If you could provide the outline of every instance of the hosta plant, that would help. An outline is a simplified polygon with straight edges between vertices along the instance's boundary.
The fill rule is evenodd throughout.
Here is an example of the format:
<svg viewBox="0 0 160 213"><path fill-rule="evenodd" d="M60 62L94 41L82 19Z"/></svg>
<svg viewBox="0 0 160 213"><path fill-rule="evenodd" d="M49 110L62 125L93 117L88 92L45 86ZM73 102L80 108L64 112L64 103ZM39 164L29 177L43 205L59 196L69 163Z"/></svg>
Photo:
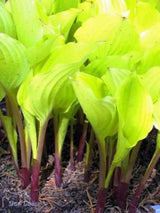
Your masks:
<svg viewBox="0 0 160 213"><path fill-rule="evenodd" d="M99 186L96 212L103 212L108 188L113 186L113 193L120 207L125 209L127 194L134 167L142 141L148 134L154 126L158 129L157 146L152 159L137 189L129 208L132 213L136 210L139 196L150 173L159 158L160 92L159 82L160 76L160 39L159 32L160 4L158 0L150 1L141 0L135 1L123 0L73 0L69 1L61 0L10 0L6 2L1 0L0 7L0 100L5 99L6 107L6 114L0 113L0 117L8 138L17 172L22 179L24 188L31 182L31 201L38 201L38 187L43 149L48 121L52 119L54 127L54 145L55 149L54 158L55 167L54 171L56 186L62 186L62 176L61 171L62 151L69 125L71 130L70 143L71 163L74 168L74 144L73 137L75 122L84 124L80 140L77 161L83 160L84 141L91 137L86 143L85 178L87 182L93 154L93 144L97 142L99 155ZM18 163L17 146L18 139L20 144L21 164Z"/></svg>

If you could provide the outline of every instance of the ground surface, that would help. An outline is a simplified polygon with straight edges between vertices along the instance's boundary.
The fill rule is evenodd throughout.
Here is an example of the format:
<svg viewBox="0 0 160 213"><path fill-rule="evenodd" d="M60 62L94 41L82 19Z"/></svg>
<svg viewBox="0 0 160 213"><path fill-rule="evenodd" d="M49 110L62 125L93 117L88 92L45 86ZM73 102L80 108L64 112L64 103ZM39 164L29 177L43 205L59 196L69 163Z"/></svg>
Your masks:
<svg viewBox="0 0 160 213"><path fill-rule="evenodd" d="M39 198L40 202L36 204L30 202L30 186L26 189L22 191L21 185L21 181L17 177L14 167L13 162L8 149L7 145L3 146L4 150L0 150L0 213L69 213L89 213L89 212L93 213L95 208L98 185L98 169L93 169L91 179L89 184L84 183L83 178L84 166L83 162L76 165L76 171L71 171L69 166L65 166L63 173L63 185L60 189L55 186L54 176L51 173L52 167L50 164L53 160L51 155L49 155L48 162L42 169L40 180L40 191ZM144 191L142 195L137 212L141 213L151 212L150 205L160 204L160 168L159 163L156 168L153 172L152 177L148 181L148 186ZM145 141L145 143L142 147L141 154L139 154L139 159L134 170L134 176L131 182L130 193L128 197L128 202L135 188L139 181L139 177L142 176L148 161L153 152L155 147L154 142L155 138L151 134L149 141ZM106 203L105 212L111 212L115 213L122 212L112 197L112 191L109 191ZM146 153L150 152L150 156ZM127 210L123 212L127 213Z"/></svg>

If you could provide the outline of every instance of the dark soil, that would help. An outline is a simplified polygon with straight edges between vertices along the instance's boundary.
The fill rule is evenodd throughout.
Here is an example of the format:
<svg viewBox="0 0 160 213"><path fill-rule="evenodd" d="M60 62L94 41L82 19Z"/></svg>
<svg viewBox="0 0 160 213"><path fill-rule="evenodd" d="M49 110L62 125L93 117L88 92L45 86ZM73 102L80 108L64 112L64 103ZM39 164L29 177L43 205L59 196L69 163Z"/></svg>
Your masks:
<svg viewBox="0 0 160 213"><path fill-rule="evenodd" d="M91 178L88 184L83 181L84 169L84 162L78 163L76 166L76 171L71 171L70 166L67 165L68 157L66 157L66 163L64 158L63 161L63 185L60 189L56 187L55 182L54 175L52 175L54 159L47 149L46 151L47 161L42 163L42 169L40 179L40 185L39 204L30 202L30 185L23 191L21 185L21 181L17 177L16 173L6 140L2 132L1 137L2 141L0 153L1 160L0 161L0 213L65 213L89 213L89 212L93 213L95 208L98 188L98 156L95 155ZM160 203L160 164L157 164L157 167L153 170L152 174L147 183L146 188L142 194L137 213L142 213L153 212L149 206ZM134 171L134 176L131 181L129 194L128 197L128 204L134 191L139 182L139 178L143 175L147 165L151 158L155 148L155 131L152 131L149 137L143 141L141 149ZM123 212L127 213L129 211L122 211L117 205L112 196L112 190L109 190L104 211L114 213ZM64 152L65 154L66 147L65 146Z"/></svg>

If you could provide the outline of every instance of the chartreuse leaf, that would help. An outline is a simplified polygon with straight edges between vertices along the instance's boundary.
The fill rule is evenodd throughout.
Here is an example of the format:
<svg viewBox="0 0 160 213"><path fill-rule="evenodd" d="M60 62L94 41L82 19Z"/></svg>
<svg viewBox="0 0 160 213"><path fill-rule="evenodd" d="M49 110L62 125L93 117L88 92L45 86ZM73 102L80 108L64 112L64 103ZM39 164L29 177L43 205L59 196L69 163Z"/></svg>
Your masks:
<svg viewBox="0 0 160 213"><path fill-rule="evenodd" d="M55 114L54 121L54 125L57 125L57 144L58 152L59 156L61 156L63 145L65 137L67 132L68 126L70 119L66 117L61 114L57 114L56 116Z"/></svg>
<svg viewBox="0 0 160 213"><path fill-rule="evenodd" d="M73 77L71 78L73 86L75 92L79 102L87 118L91 124L94 131L98 140L98 146L100 154L100 173L101 179L100 177L99 185L100 187L104 187L105 174L106 166L106 144L105 140L107 136L111 136L115 134L117 132L118 126L118 121L117 110L116 106L115 101L111 96L107 96L105 85L101 79L85 73L78 73Z"/></svg>
<svg viewBox="0 0 160 213"><path fill-rule="evenodd" d="M129 12L128 16L131 21L132 22L133 22L135 14L135 11L137 0L125 0L125 1L127 8L127 9Z"/></svg>
<svg viewBox="0 0 160 213"><path fill-rule="evenodd" d="M101 44L98 50L98 55L102 55L103 54L104 56L109 55L124 54L132 50L137 48L139 44L139 38L135 30L133 25L125 18L125 19L119 16L112 14L101 14L103 15L98 15L89 19L83 23L83 24L75 33L75 37L77 41L84 42L98 42Z"/></svg>
<svg viewBox="0 0 160 213"><path fill-rule="evenodd" d="M104 14L102 15L98 15L91 18L84 22L82 26L77 30L75 34L75 39L76 37L77 41L85 42L98 41L106 41L106 38L109 42L113 36L113 34L118 30L116 29L120 26L122 19L121 17L109 14Z"/></svg>
<svg viewBox="0 0 160 213"><path fill-rule="evenodd" d="M30 79L30 83L29 81L27 85L24 80L24 82L21 86L18 93L18 100L21 106L23 103L23 107L26 107L26 110L42 123L44 122L51 112L55 104L55 107L60 101L60 109L56 109L59 110L65 111L70 106L70 102L72 99L72 95L70 96L69 92L72 90L66 91L64 97L65 95L65 101L60 97L64 94L61 95L61 90L64 91L66 90L61 88L63 88L63 87L69 90L67 81L69 81L68 79L68 75L70 75L74 73L78 70L79 65L78 63L76 64L58 64L53 67L50 71L43 73L37 74ZM73 92L73 96L75 99L75 96ZM41 103L42 103L43 101L43 107ZM73 88L70 85L71 89ZM24 92L25 96L23 94Z"/></svg>
<svg viewBox="0 0 160 213"><path fill-rule="evenodd" d="M25 129L26 133L28 136L31 142L33 157L33 159L37 159L37 138L36 123L36 119L33 114L31 114L28 110L28 108L30 104L28 100L28 96L29 90L30 90L28 86L31 81L33 77L33 73L32 70L23 82L18 91L17 98L18 103L20 106L22 110L25 120Z"/></svg>
<svg viewBox="0 0 160 213"><path fill-rule="evenodd" d="M100 77L104 75L107 69L108 68L112 68L123 69L133 71L135 70L142 57L142 55L140 51L139 52L133 51L135 52L131 52L125 55L115 55L97 58L95 58L95 54L90 56L89 59L91 62L86 66L82 68L82 71L95 76Z"/></svg>
<svg viewBox="0 0 160 213"><path fill-rule="evenodd" d="M85 21L89 18L94 16L97 15L97 6L95 0L94 2L92 1L85 1L83 2L78 5L78 9L82 10L80 11L82 12L78 15L77 20L77 22L83 23Z"/></svg>
<svg viewBox="0 0 160 213"><path fill-rule="evenodd" d="M61 34L64 35L65 39L69 38L68 37L69 32L73 23L75 20L77 16L80 12L80 10L72 8L72 9L61 12L49 17L49 22L55 27L59 28Z"/></svg>
<svg viewBox="0 0 160 213"><path fill-rule="evenodd" d="M152 98L153 104L154 102L153 108L154 108L153 112L154 124L157 129L160 130L160 98L160 87L159 83L160 77L160 67L154 67L149 70L149 71L142 75L142 82L146 88L149 92Z"/></svg>
<svg viewBox="0 0 160 213"><path fill-rule="evenodd" d="M127 11L127 8L124 0L118 0L120 1L114 0L95 0L95 2L98 6L98 10L99 14L108 13L115 13L120 15Z"/></svg>
<svg viewBox="0 0 160 213"><path fill-rule="evenodd" d="M45 72L52 68L55 64L64 63L73 63L80 62L82 65L89 56L89 55L95 51L97 45L96 44L78 43L68 43L68 44L60 46L54 49L52 53L50 55L48 59L44 65L41 69L41 72Z"/></svg>
<svg viewBox="0 0 160 213"><path fill-rule="evenodd" d="M126 3L128 9L130 10L134 8L135 8L136 4L136 0L125 0L125 4Z"/></svg>
<svg viewBox="0 0 160 213"><path fill-rule="evenodd" d="M72 103L74 103L76 99L71 83L68 78L68 76L73 74L79 69L80 63L74 64L58 64L53 67L50 71L44 73L40 73L33 76L31 73L22 84L18 92L18 102L22 109L26 121L28 134L30 135L34 158L36 159L38 155L38 150L37 139L36 141L37 136L35 132L36 126L35 119L39 121L41 127L49 117L52 116L56 117L60 115L60 118L58 118L58 131L57 129L59 148L59 153L61 152L62 146L70 117L63 116L63 113L68 113L67 115L73 116L71 112L69 114L68 111L70 110ZM51 114L53 110L54 115ZM42 107L42 102L44 103ZM73 108L73 112L75 111Z"/></svg>
<svg viewBox="0 0 160 213"><path fill-rule="evenodd" d="M152 100L149 94L142 84L139 78L136 74L132 74L124 83L120 89L117 96L118 100L117 101L117 106L119 117L119 128L121 132L122 130L124 137L128 138L128 143L123 145L127 148L131 148L136 145L137 142L142 139L146 137L148 133L151 129L153 125L153 121L152 117L153 107Z"/></svg>
<svg viewBox="0 0 160 213"><path fill-rule="evenodd" d="M1 112L0 113L0 118L1 120L6 133L9 143L11 147L13 157L16 163L18 163L17 152L17 134L16 130L13 126L12 122L12 118L8 116L3 116Z"/></svg>
<svg viewBox="0 0 160 213"><path fill-rule="evenodd" d="M107 86L107 87L109 90L111 94L112 95L114 96L119 88L122 84L127 78L130 74L131 72L128 70L113 68L108 68L106 72L102 77L102 78Z"/></svg>
<svg viewBox="0 0 160 213"><path fill-rule="evenodd" d="M12 38L5 34L1 33L0 34L0 78L0 82L3 87L9 91L19 86L26 76L29 70L29 66L26 55L26 50L24 46L18 41ZM4 97L2 93L0 98Z"/></svg>
<svg viewBox="0 0 160 213"><path fill-rule="evenodd" d="M10 0L11 10L12 15L16 26L17 36L20 41L27 47L35 45L38 42L42 39L43 35L43 30L42 25L39 19L37 9L34 0Z"/></svg>
<svg viewBox="0 0 160 213"><path fill-rule="evenodd" d="M160 0L139 0L142 2L148 3L152 5L154 7L156 7L159 1Z"/></svg>
<svg viewBox="0 0 160 213"><path fill-rule="evenodd" d="M1 33L5 33L15 38L16 36L16 30L15 25L12 18L11 14L9 13L5 7L4 3L2 2L0 2L0 31Z"/></svg>
<svg viewBox="0 0 160 213"><path fill-rule="evenodd" d="M145 31L141 34L140 39L141 48L145 49L148 48L149 48L155 45L159 42L160 42L160 23L156 24L152 26Z"/></svg>
<svg viewBox="0 0 160 213"><path fill-rule="evenodd" d="M53 49L56 41L57 36L55 35L51 36L47 37L49 38L44 39L38 43L34 46L32 46L27 49L27 53L28 61L30 62L31 66L33 66L44 60L46 58L47 58Z"/></svg>
<svg viewBox="0 0 160 213"><path fill-rule="evenodd" d="M150 69L145 73L141 76L142 80L142 82L144 85L144 86L150 94L152 98L153 103L157 102L160 96L160 83L159 85L160 79L160 67L153 67Z"/></svg>
<svg viewBox="0 0 160 213"><path fill-rule="evenodd" d="M64 0L55 0L54 3L54 12L56 13L67 10L71 8L77 8L79 1L80 0L72 0L68 1Z"/></svg>
<svg viewBox="0 0 160 213"><path fill-rule="evenodd" d="M142 58L141 59L141 60L138 66L137 67L137 72L138 74L142 74L146 72L152 67L156 66L160 66L160 44L159 42L157 43L151 47L145 50Z"/></svg>
<svg viewBox="0 0 160 213"><path fill-rule="evenodd" d="M153 105L152 100L149 94L143 86L139 78L136 74L133 74L123 83L118 92L117 99L117 106L119 118L119 122L118 139L116 151L113 161L106 179L105 186L107 188L111 177L116 166L122 162L131 149L136 145L138 141L146 137L153 126L153 120L152 116L153 110Z"/></svg>
<svg viewBox="0 0 160 213"><path fill-rule="evenodd" d="M145 31L152 26L158 23L159 23L160 18L160 14L158 10L157 11L155 7L148 3L142 2L139 1L136 5L135 11L135 15L134 22L136 28L139 33L140 31L140 33Z"/></svg>
<svg viewBox="0 0 160 213"><path fill-rule="evenodd" d="M53 0L38 0L41 4L42 6L43 4L43 8L44 8L47 15L51 15L53 13L54 9L54 5Z"/></svg>
<svg viewBox="0 0 160 213"><path fill-rule="evenodd" d="M154 103L153 117L154 121L154 125L156 129L158 129L159 132L160 130L160 99Z"/></svg>
<svg viewBox="0 0 160 213"><path fill-rule="evenodd" d="M110 136L116 133L117 129L117 112L116 108L115 101L112 97L108 96L107 97L105 85L101 79L85 73L78 73L73 77L71 78L73 86L75 92L79 102L82 108L93 128L100 142L104 141L104 139L108 136ZM104 143L100 145L105 148L105 143Z"/></svg>
<svg viewBox="0 0 160 213"><path fill-rule="evenodd" d="M26 110L26 108L22 108L23 113L25 120L25 126L26 136L27 134L29 138L31 143L32 151L33 159L37 159L38 153L37 146L38 148L38 139L36 127L36 121L35 117Z"/></svg>

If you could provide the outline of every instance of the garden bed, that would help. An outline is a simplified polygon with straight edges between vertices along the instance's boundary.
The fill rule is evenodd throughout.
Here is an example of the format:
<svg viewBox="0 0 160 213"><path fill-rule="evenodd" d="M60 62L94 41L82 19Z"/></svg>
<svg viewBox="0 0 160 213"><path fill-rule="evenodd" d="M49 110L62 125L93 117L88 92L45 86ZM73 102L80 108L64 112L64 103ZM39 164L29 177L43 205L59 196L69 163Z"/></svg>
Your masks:
<svg viewBox="0 0 160 213"><path fill-rule="evenodd" d="M3 141L2 146L3 150L1 150L0 173L0 213L9 213L7 212L16 213L41 213L39 212L48 213L79 213L84 212L89 213L89 212L93 213L96 205L98 182L98 174L99 172L97 167L93 167L91 178L89 184L88 184L83 181L84 167L84 162L81 162L76 165L76 171L71 171L70 166L65 165L65 159L63 162L63 185L60 189L56 187L53 172L53 166L52 164L54 160L50 154L48 157L48 162L44 165L42 167L40 178L40 186L39 203L32 203L30 200L30 185L24 190L22 190L21 181L17 177L11 156L9 152L7 142L2 140ZM142 195L137 212L142 213L153 212L149 206L159 204L160 200L159 189L160 191L160 167L157 163L157 169L153 169L152 176L148 180L146 187ZM143 142L136 165L134 169L134 176L131 181L128 199L128 203L139 181L139 177L142 176L155 148L155 133L153 130L148 139ZM108 194L105 206L105 212L123 212L117 205L112 195L111 189ZM99 161L97 155L94 160L94 164ZM126 209L125 213L128 213Z"/></svg>

